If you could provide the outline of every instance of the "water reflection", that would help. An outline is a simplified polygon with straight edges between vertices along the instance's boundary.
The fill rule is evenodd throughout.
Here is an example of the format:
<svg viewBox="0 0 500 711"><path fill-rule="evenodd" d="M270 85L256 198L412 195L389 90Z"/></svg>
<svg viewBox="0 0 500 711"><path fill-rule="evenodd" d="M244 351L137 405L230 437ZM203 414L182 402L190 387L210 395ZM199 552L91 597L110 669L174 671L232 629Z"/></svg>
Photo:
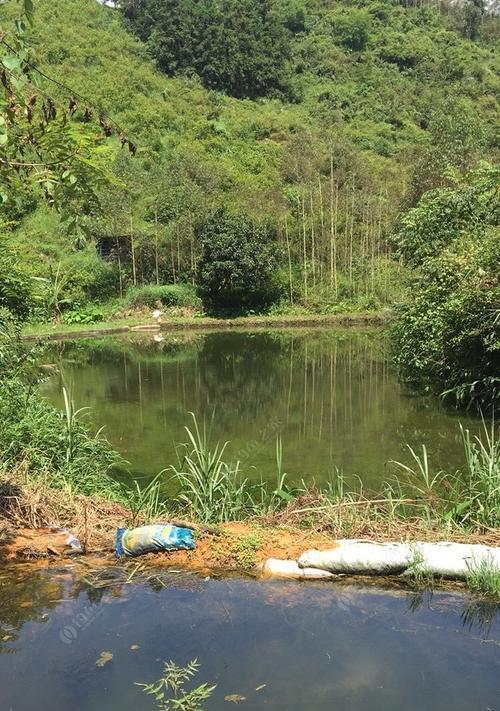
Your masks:
<svg viewBox="0 0 500 711"><path fill-rule="evenodd" d="M425 442L438 467L455 468L462 461L457 415L442 408L437 401L409 395L400 385L390 367L384 335L378 332L307 331L194 333L169 335L159 344L149 336L140 338L108 338L61 343L47 357L60 365L60 372L43 385L43 392L58 405L62 405L61 384L70 386L77 406L90 406L96 426L105 425L108 437L139 473L153 474L176 461L175 442L185 441L184 425L189 424L188 412L193 411L200 420L214 418L213 439L230 440L227 456L244 461L246 473L253 478L275 475L275 443L278 433L283 438L285 470L295 479L324 480L335 464L347 474L361 476L366 485L377 488L383 479L393 475L387 462L394 459L409 461L406 443L416 447ZM468 426L478 429L477 423L462 417Z"/></svg>
<svg viewBox="0 0 500 711"><path fill-rule="evenodd" d="M3 708L44 711L136 709L142 711L153 707L132 682L151 681L160 675L162 661L171 658L182 664L197 656L203 668L197 680L217 682L217 691L207 707L209 711L222 708L226 694L246 695L245 707L258 711L265 709L368 709L446 709L494 708L500 692L500 622L498 606L473 603L457 592L411 593L379 583L357 584L258 582L243 579L205 580L192 575L141 573L129 583L131 571L116 567L96 573L100 586L88 570L83 579L75 562L73 575L66 570L40 570L23 574L7 569L0 580L0 626L2 630L2 649L13 653L0 655L0 685ZM104 650L114 656L102 669L95 663Z"/></svg>

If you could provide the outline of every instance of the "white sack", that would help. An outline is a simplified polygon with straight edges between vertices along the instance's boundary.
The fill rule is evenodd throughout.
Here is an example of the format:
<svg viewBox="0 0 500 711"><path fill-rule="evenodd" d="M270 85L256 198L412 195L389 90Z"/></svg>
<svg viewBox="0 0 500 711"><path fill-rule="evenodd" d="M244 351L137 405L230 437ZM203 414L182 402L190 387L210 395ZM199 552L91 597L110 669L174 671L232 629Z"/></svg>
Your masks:
<svg viewBox="0 0 500 711"><path fill-rule="evenodd" d="M456 579L465 579L468 573L484 565L500 570L500 548L470 544L461 544L448 542L432 543L415 542L410 544L398 543L382 543L354 540L338 540L335 548L324 551L309 550L302 554L298 561L299 567L310 567L335 573L360 574L406 574L419 573Z"/></svg>
<svg viewBox="0 0 500 711"><path fill-rule="evenodd" d="M470 572L475 570L483 565L500 570L500 549L483 545L473 544L463 544L448 542L441 542L437 543L418 543L412 546L414 563L411 570L406 572L410 573L415 570L424 574L456 579L465 579Z"/></svg>
<svg viewBox="0 0 500 711"><path fill-rule="evenodd" d="M311 568L300 568L295 561L290 560L268 559L260 567L262 578L305 580L303 579L331 579L335 577L332 573L322 570Z"/></svg>
<svg viewBox="0 0 500 711"><path fill-rule="evenodd" d="M410 546L400 543L382 543L354 540L338 540L335 548L324 551L309 550L302 554L298 561L299 567L311 567L329 571L334 573L383 574L398 574L404 571L408 566L408 560L411 554Z"/></svg>

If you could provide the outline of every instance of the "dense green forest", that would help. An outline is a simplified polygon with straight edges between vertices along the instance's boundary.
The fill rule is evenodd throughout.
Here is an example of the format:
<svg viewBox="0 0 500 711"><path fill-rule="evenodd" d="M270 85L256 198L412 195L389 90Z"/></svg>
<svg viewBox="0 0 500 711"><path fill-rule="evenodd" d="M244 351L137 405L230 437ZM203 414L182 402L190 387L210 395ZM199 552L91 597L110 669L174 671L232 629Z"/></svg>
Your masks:
<svg viewBox="0 0 500 711"><path fill-rule="evenodd" d="M477 0L454 3L378 1L328 2L321 0L123 0L120 8L104 7L95 0L42 0L26 3L35 21L19 24L19 2L10 0L0 6L2 53L0 122L0 230L0 304L31 320L92 320L122 308L156 304L184 307L213 310L329 313L349 309L377 309L405 301L407 290L422 290L420 301L410 297L411 313L403 305L396 342L415 357L406 361L408 379L428 387L435 381L451 389L480 381L494 386L499 344L498 201L495 166L498 156L498 12ZM459 291L461 313L470 306L470 321L462 328L475 334L479 354L472 369L448 363L450 355L439 350L442 368L426 365L413 346L442 329L442 320L429 329L419 321L418 304L451 301ZM447 264L467 258L475 249L482 278L466 297L463 284L448 280L446 298L433 292L429 280ZM454 208L479 180L493 186L477 197L486 212L479 221L469 215L453 217ZM460 339L461 327L450 324L451 331Z"/></svg>

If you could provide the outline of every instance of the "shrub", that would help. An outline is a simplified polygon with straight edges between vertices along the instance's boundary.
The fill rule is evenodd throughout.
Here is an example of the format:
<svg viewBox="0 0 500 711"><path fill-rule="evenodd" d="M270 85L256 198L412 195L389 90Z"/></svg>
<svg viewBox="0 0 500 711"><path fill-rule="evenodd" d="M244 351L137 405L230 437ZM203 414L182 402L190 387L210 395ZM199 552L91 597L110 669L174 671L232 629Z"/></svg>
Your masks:
<svg viewBox="0 0 500 711"><path fill-rule="evenodd" d="M264 309L279 299L284 287L278 276L277 248L267 242L264 227L255 220L244 215L233 214L222 208L197 226L197 233L202 245L202 252L198 267L198 282L199 292L205 304L211 308L252 309Z"/></svg>
<svg viewBox="0 0 500 711"><path fill-rule="evenodd" d="M0 466L13 469L22 461L30 475L46 477L49 485L58 488L70 487L75 493L92 494L101 494L109 498L120 499L120 486L108 476L111 465L120 462L120 458L100 435L91 436L81 421L68 398L65 412L59 412L37 393L36 387L17 377L2 378L0 372L0 417L3 424L0 430Z"/></svg>
<svg viewBox="0 0 500 711"><path fill-rule="evenodd" d="M64 322L68 324L88 324L100 322L104 320L104 314L102 310L96 307L86 307L88 308L75 309L64 312Z"/></svg>
<svg viewBox="0 0 500 711"><path fill-rule="evenodd" d="M459 183L451 194L447 188L447 209L434 215L437 202L425 195L406 221L403 235L399 232L398 238L406 253L414 246L414 259L421 264L418 279L413 286L410 299L398 307L392 330L395 359L404 377L414 385L429 390L445 391L446 396L464 404L474 404L483 408L496 409L500 400L500 230L492 224L498 221L497 207L490 195L490 186L482 171ZM424 227L436 224L436 231L425 232ZM464 211L464 195L469 209Z"/></svg>
<svg viewBox="0 0 500 711"><path fill-rule="evenodd" d="M334 24L333 29L335 40L348 49L355 51L361 51L365 48L369 38L369 32L371 17L366 11L353 8L335 14L333 21Z"/></svg>
<svg viewBox="0 0 500 711"><path fill-rule="evenodd" d="M26 318L28 314L32 299L31 288L29 279L19 267L13 253L2 240L0 236L0 309L5 309L17 318Z"/></svg>
<svg viewBox="0 0 500 711"><path fill-rule="evenodd" d="M143 286L133 287L127 292L127 303L132 307L139 308L143 307L148 308L154 308L159 301L164 307L182 307L199 309L201 306L201 301L196 293L196 289L193 285L187 284L154 285L152 284Z"/></svg>
<svg viewBox="0 0 500 711"><path fill-rule="evenodd" d="M119 275L116 263L103 261L97 254L92 245L84 250L73 254L66 259L62 266L62 272L65 277L65 283L63 291L64 297L70 303L82 303L95 300L104 301L118 294L119 288Z"/></svg>

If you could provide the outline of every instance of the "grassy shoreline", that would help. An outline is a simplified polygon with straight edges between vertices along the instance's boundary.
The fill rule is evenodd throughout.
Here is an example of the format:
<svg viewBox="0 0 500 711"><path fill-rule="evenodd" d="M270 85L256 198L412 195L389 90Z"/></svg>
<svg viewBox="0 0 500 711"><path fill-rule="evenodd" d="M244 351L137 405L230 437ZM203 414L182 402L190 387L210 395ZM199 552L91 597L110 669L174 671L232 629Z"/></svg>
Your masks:
<svg viewBox="0 0 500 711"><path fill-rule="evenodd" d="M197 317L176 317L164 318L158 328L163 332L186 330L224 330L252 328L316 327L335 326L366 327L380 327L386 324L389 317L388 313L375 312L359 313L353 312L344 314L324 315L250 316L227 318ZM86 337L134 332L134 328L141 327L155 329L155 324L149 316L142 314L93 324L85 327L80 324L60 324L56 326L48 324L29 324L24 327L21 338L27 341L42 339L55 340L67 338Z"/></svg>
<svg viewBox="0 0 500 711"><path fill-rule="evenodd" d="M44 549L50 527L59 526L72 531L84 545L84 559L91 565L113 565L116 561L113 550L116 527L168 521L193 528L197 544L195 551L178 551L141 556L139 564L147 567L178 568L204 574L231 575L235 573L256 575L257 568L269 558L295 560L307 549L325 550L334 546L338 539L351 538L381 542L449 541L500 546L500 529L478 523L468 527L453 524L438 516L436 492L430 492L427 498L395 497L389 494L368 496L359 491L332 493L311 488L294 496L282 507L273 505L271 497L261 511L242 513L229 520L210 523L199 513L187 506L180 510L173 501L153 503L157 492L139 502L132 497L129 503L100 495L80 494L70 488L53 488L47 479L30 476L24 466L14 471L0 473L0 564L52 558ZM455 581L403 578L399 576L384 576L395 584L415 588L462 584ZM493 589L472 578L464 584L474 595L500 600L500 590L497 570Z"/></svg>

